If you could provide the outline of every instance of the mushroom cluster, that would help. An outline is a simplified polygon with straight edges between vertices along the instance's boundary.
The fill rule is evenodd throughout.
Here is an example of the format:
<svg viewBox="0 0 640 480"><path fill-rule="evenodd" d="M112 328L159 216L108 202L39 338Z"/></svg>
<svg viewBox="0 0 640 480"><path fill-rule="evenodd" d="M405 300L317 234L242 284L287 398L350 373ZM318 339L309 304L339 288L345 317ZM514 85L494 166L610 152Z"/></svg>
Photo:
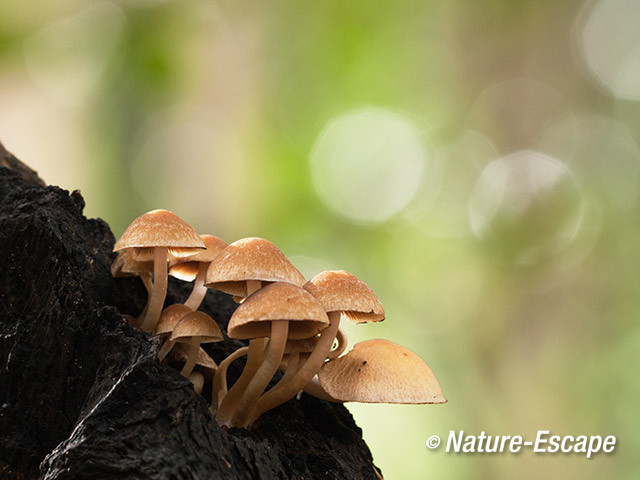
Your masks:
<svg viewBox="0 0 640 480"><path fill-rule="evenodd" d="M176 362L182 366L181 373L191 380L198 394L209 381L211 388L211 411L221 426L248 428L254 426L263 413L282 404L303 392L331 402L347 402L425 404L446 402L438 382L428 365L412 351L387 340L370 340L356 344L351 351L343 355L349 341L340 326L342 317L352 323L369 323L385 320L384 310L377 296L362 280L345 271L323 271L308 281L273 243L261 238L244 238L228 245L214 235L200 235L182 219L167 210L153 210L135 219L115 244L114 251L119 253L112 267L113 277L139 276L149 293L147 304L138 317L127 315L133 325L163 338L163 344L158 354L159 360ZM212 317L199 309L208 288L228 293L239 304L228 323L227 336L248 341L248 346L239 348L217 365L200 346L204 343L222 341L222 332ZM163 308L166 294L167 275L195 283L192 292L185 302ZM232 361L247 356L241 376L228 389L227 372ZM282 376L276 384L266 389L280 368Z"/></svg>

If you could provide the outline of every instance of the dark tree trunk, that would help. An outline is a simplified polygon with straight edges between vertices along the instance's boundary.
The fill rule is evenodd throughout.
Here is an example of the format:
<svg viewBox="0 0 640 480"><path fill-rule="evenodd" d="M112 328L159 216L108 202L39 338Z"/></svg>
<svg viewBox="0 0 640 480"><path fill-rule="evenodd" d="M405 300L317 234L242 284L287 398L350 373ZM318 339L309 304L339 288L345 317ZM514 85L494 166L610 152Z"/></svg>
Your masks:
<svg viewBox="0 0 640 480"><path fill-rule="evenodd" d="M220 428L208 411L207 399L194 393L189 382L175 370L159 363L155 357L160 342L130 326L121 313L139 314L147 297L139 279L112 279L109 268L113 258L114 238L106 222L82 216L84 202L78 191L72 193L47 185L0 146L0 398L0 478L89 479L131 478L212 479L378 479L370 453L348 411L342 405L330 404L305 395L265 414L259 427L252 431ZM202 307L224 327L236 306L227 295L209 291ZM205 347L215 361L219 362L242 343L228 339ZM185 300L191 285L170 280L166 305ZM233 362L230 376L238 376L242 362Z"/></svg>

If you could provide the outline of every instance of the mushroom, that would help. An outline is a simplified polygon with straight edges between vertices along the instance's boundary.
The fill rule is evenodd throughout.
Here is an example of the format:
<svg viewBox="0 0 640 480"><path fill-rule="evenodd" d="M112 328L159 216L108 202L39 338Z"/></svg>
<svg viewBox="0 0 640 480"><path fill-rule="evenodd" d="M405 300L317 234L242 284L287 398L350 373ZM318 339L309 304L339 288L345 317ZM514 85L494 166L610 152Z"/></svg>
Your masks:
<svg viewBox="0 0 640 480"><path fill-rule="evenodd" d="M447 401L435 376L430 368L417 354L402 346L386 340L375 339L357 343L347 355L326 363L318 374L319 383L330 396L345 402L415 404L439 404Z"/></svg>
<svg viewBox="0 0 640 480"><path fill-rule="evenodd" d="M161 337L165 340L161 348L158 353L158 358L161 362L171 350L175 344L175 340L172 341L170 338L176 325L189 313L193 312L193 310L187 306L182 304L174 304L164 309L161 314L160 318L153 334Z"/></svg>
<svg viewBox="0 0 640 480"><path fill-rule="evenodd" d="M167 265L169 253L175 257L191 255L204 247L204 243L194 229L176 215L166 210L155 210L137 217L127 228L115 245L113 250L118 251L128 249L134 249L134 259L141 261L153 260L154 266L154 281L149 303L149 307L142 321L141 328L148 331L153 331L160 316L166 294L167 280Z"/></svg>
<svg viewBox="0 0 640 480"><path fill-rule="evenodd" d="M184 304L193 310L197 310L200 306L206 294L207 289L204 285L205 276L210 263L223 249L227 247L226 243L216 236L204 234L200 236L204 243L206 248L202 251L190 256L172 259L169 264L169 275L173 276L184 281L195 281L193 289L190 295Z"/></svg>
<svg viewBox="0 0 640 480"><path fill-rule="evenodd" d="M233 296L239 302L261 288L264 284L274 282L287 282L301 287L305 282L304 276L297 270L280 250L272 243L265 239L257 237L250 237L238 240L230 244L212 261L208 268L205 283L206 287L222 291ZM244 390L262 362L266 342L265 338L255 338L250 340L246 364L241 375L228 392L222 391L219 398L220 404L219 414L223 418L228 418Z"/></svg>
<svg viewBox="0 0 640 480"><path fill-rule="evenodd" d="M265 352L263 361L243 391L237 404L223 410L229 395L223 399L217 417L219 425L244 426L244 417L249 414L255 402L262 393L277 370L284 354L287 338L299 339L312 337L328 326L329 322L326 314L318 302L306 291L300 287L289 283L273 283L259 290L247 298L236 310L230 319L227 335L232 338L246 339L270 337Z"/></svg>
<svg viewBox="0 0 640 480"><path fill-rule="evenodd" d="M317 275L305 284L304 288L314 296L327 312L331 325L321 333L314 350L292 378L285 383L281 381L270 391L260 398L246 423L251 424L263 413L285 402L296 395L313 377L320 369L330 353L332 347L339 331L340 317L343 312L348 320L357 323L364 323L375 322L384 320L384 310L379 300L373 291L363 282L352 274L342 271L324 271Z"/></svg>
<svg viewBox="0 0 640 480"><path fill-rule="evenodd" d="M189 351L187 360L181 372L185 377L189 377L196 363L199 349L201 343L208 343L222 341L223 337L219 327L213 319L205 313L200 311L195 311L186 315L176 324L171 335L170 340L176 342L189 343Z"/></svg>

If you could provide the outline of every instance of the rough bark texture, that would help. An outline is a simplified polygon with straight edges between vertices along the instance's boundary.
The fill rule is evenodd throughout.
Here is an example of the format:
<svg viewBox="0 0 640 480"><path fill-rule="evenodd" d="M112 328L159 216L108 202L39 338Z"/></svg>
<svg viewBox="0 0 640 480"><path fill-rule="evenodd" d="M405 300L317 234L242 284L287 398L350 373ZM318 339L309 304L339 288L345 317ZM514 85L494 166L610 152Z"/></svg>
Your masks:
<svg viewBox="0 0 640 480"><path fill-rule="evenodd" d="M370 453L348 411L341 405L327 403L305 395L265 414L257 430L221 429L210 415L206 399L194 393L189 382L175 370L159 363L155 357L160 342L130 326L121 313L138 314L144 305L147 293L138 279L112 279L109 270L114 239L106 222L82 216L84 202L79 192L70 193L54 186L45 187L38 176L0 146L0 402L0 478L88 479L131 478L303 479L321 478L350 479L378 479ZM235 307L229 296L209 290L203 306L224 328ZM227 339L223 342L204 347L218 363L242 343ZM166 305L185 300L191 285L170 280ZM230 370L230 378L238 375L243 363L238 360Z"/></svg>

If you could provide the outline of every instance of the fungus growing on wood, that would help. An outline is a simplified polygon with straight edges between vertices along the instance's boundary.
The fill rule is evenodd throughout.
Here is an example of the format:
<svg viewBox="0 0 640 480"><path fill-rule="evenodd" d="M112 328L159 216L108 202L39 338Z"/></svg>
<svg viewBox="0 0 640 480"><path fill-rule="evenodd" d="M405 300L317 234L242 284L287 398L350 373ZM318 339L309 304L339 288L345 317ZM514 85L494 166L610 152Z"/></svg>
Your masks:
<svg viewBox="0 0 640 480"><path fill-rule="evenodd" d="M304 277L274 244L265 239L257 237L250 237L238 240L230 244L212 261L208 268L205 283L206 287L222 291L235 297L238 301L249 296L267 283L276 282L287 282L301 287L305 281ZM221 393L219 415L223 418L228 418L254 374L262 362L266 342L265 338L252 338L250 342L245 369L229 391Z"/></svg>
<svg viewBox="0 0 640 480"><path fill-rule="evenodd" d="M208 343L222 341L223 339L222 333L216 322L206 313L199 311L195 311L184 316L175 326L171 335L170 340L174 342L189 343L189 351L187 360L181 372L184 376L189 377L196 363L199 348L201 343Z"/></svg>
<svg viewBox="0 0 640 480"><path fill-rule="evenodd" d="M194 310L199 308L206 294L207 289L204 285L205 277L210 262L228 245L218 237L206 234L200 236L204 243L205 249L187 257L180 257L171 260L169 264L169 274L181 280L190 282L195 280L193 289L190 295L184 303L187 306Z"/></svg>
<svg viewBox="0 0 640 480"><path fill-rule="evenodd" d="M344 402L418 404L435 404L447 402L435 376L430 368L417 354L402 346L386 340L375 339L357 343L348 354L326 363L318 374L319 383L330 396Z"/></svg>
<svg viewBox="0 0 640 480"><path fill-rule="evenodd" d="M151 331L155 328L161 312L166 294L167 278L167 264L170 254L175 257L191 255L204 248L204 243L194 229L176 215L166 210L155 210L137 217L127 228L115 245L113 251L119 251L127 249L134 249L134 259L142 261L153 260L154 266L154 278L149 307L140 325L143 330Z"/></svg>
<svg viewBox="0 0 640 480"><path fill-rule="evenodd" d="M218 422L223 425L239 426L244 425L245 418L279 367L286 346L287 338L299 339L312 337L328 326L329 322L326 314L318 302L306 291L300 287L287 283L273 283L259 290L246 299L236 310L230 320L227 332L230 338L247 339L269 337L269 342L266 349L263 362L255 372L240 397L238 403L223 411L227 398L223 399L218 414Z"/></svg>
<svg viewBox="0 0 640 480"><path fill-rule="evenodd" d="M313 377L320 369L330 353L332 347L339 331L340 317L343 312L349 321L356 323L364 323L375 322L384 320L384 310L379 300L373 291L363 282L355 276L345 271L324 271L317 275L305 284L304 288L311 293L322 306L327 313L330 321L330 326L322 332L313 351L293 376L284 381L279 382L275 387L264 395L257 403L247 422L250 425L263 413L283 403L296 395Z"/></svg>

